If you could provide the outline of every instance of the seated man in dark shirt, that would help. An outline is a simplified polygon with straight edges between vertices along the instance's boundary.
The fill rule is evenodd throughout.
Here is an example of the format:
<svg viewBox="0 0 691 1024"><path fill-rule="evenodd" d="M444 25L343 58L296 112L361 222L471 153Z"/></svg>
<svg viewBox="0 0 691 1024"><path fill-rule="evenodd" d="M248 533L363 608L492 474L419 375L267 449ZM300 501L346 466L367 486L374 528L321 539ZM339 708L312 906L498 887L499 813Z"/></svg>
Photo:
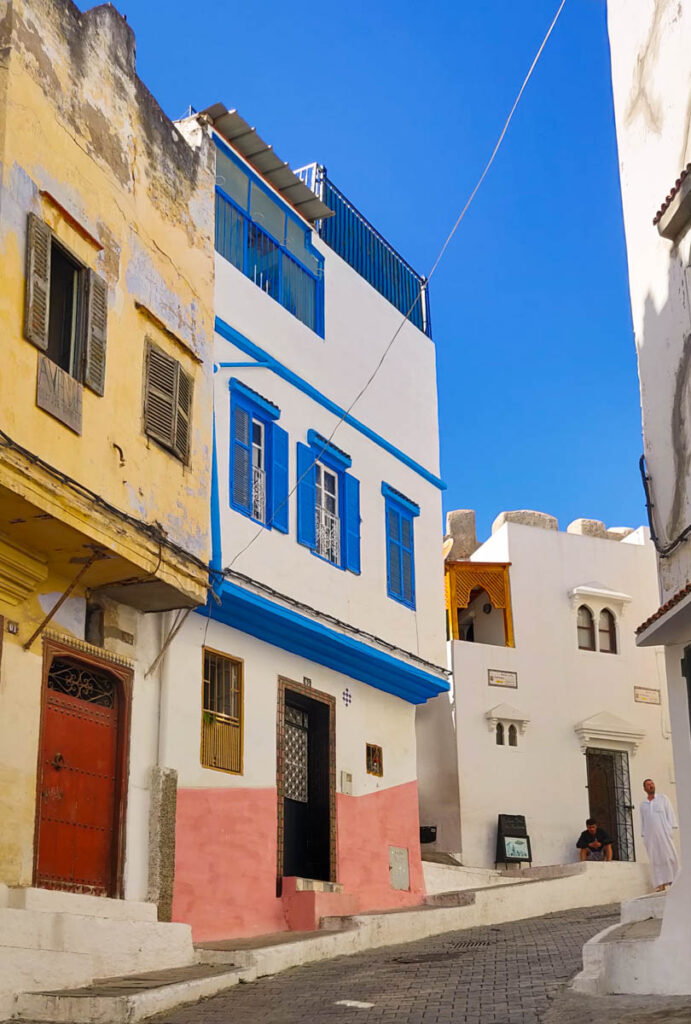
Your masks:
<svg viewBox="0 0 691 1024"><path fill-rule="evenodd" d="M581 834L576 844L580 852L580 861L612 861L612 840L604 829L600 828L595 819L589 818L586 822L586 828Z"/></svg>

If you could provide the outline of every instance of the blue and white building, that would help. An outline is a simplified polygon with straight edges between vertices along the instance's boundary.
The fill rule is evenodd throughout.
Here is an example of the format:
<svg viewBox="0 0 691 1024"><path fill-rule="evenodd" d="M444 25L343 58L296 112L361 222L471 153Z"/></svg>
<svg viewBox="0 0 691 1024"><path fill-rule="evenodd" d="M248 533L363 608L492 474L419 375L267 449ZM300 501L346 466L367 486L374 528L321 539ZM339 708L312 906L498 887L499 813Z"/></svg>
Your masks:
<svg viewBox="0 0 691 1024"><path fill-rule="evenodd" d="M241 117L218 103L201 114L216 144L216 328L214 494L211 513L214 594L207 608L189 616L170 647L161 762L178 773L174 918L191 922L199 939L315 926L319 915L420 903L424 890L420 858L415 735L415 706L448 689L445 670L441 511L435 354L425 282L346 199L317 164L294 173ZM377 371L382 355L398 330L397 338Z"/></svg>

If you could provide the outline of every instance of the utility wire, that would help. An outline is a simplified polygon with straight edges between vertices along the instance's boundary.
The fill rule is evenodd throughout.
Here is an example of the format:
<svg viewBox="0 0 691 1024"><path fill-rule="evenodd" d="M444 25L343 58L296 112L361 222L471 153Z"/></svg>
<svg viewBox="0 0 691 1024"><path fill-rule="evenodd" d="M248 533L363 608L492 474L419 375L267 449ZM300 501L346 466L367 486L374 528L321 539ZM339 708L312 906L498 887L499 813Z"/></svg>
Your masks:
<svg viewBox="0 0 691 1024"><path fill-rule="evenodd" d="M332 431L310 465L297 480L287 496L269 517L266 525L270 527L276 513L285 506L304 478L308 475L327 449L337 431L372 384L405 324L422 297L423 292L432 278L486 177L499 151L519 103L549 39L565 6L566 0L562 0L523 81L492 152L479 178L442 246L427 276L423 281L415 298L399 324L367 380L335 425ZM263 525L236 554L226 568L231 569L239 558L247 551L264 532Z"/></svg>

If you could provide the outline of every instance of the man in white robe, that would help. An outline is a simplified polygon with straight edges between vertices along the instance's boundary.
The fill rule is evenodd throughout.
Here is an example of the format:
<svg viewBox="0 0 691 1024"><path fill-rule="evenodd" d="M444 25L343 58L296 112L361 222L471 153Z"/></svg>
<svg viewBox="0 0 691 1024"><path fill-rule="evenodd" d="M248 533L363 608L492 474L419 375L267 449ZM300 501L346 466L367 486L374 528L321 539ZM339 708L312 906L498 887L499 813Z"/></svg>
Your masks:
<svg viewBox="0 0 691 1024"><path fill-rule="evenodd" d="M672 806L667 796L657 793L653 779L646 779L642 785L648 797L640 804L641 831L650 861L653 884L656 891L662 891L675 880L679 867L678 859L672 839L672 830L678 827Z"/></svg>

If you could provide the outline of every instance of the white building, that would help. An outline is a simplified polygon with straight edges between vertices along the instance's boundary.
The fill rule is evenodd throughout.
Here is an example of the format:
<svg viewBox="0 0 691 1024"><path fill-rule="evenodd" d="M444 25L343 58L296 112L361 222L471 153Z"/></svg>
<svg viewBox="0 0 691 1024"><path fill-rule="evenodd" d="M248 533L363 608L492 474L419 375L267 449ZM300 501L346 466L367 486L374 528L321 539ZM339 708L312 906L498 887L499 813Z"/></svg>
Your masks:
<svg viewBox="0 0 691 1024"><path fill-rule="evenodd" d="M316 926L320 914L418 904L424 893L420 856L415 744L415 705L448 688L444 667L443 596L439 549L440 493L435 362L424 283L314 165L294 175L238 114L218 104L202 114L217 146L215 448L212 523L215 596L206 609L187 618L166 654L166 697L161 729L161 763L178 773L173 918L191 923L196 937L206 939ZM398 328L396 344L353 412L347 412ZM400 325L422 287L408 322Z"/></svg>
<svg viewBox="0 0 691 1024"><path fill-rule="evenodd" d="M503 512L494 522L491 537L477 546L473 512L454 512L448 518L454 541L446 562L450 665L453 671L453 694L441 696L418 710L422 826L437 825L437 841L428 849L460 853L462 865L493 867L497 858L498 814L525 815L533 865L565 864L580 859L575 845L588 817L595 817L612 838L615 860L647 860L633 806L642 794L642 780L650 775L674 800L671 743L661 650L636 648L633 629L656 596L655 554L646 530L608 530L596 520L578 520L561 532L554 517L534 512ZM445 791L433 785L437 775L446 776ZM457 776L450 778L449 761Z"/></svg>
<svg viewBox="0 0 691 1024"><path fill-rule="evenodd" d="M657 547L661 602L651 600L638 629L639 646L664 645L671 714L683 867L670 896L650 901L641 942L596 942L586 947L586 968L599 990L616 992L691 993L691 735L689 715L691 620L691 508L689 388L691 341L691 138L691 10L688 3L629 3L624 0L609 0L608 12L613 88L633 322L639 364L645 457L644 470L652 535ZM623 918L627 921L635 910L624 907Z"/></svg>

